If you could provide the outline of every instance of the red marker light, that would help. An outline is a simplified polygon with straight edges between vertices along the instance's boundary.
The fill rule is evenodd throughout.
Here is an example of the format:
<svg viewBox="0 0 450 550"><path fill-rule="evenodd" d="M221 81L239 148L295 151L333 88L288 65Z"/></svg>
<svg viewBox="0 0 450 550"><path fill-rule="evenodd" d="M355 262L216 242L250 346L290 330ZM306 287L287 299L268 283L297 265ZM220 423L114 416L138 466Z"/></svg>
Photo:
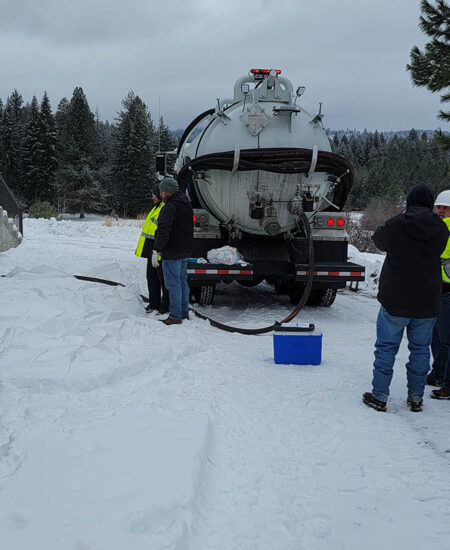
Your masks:
<svg viewBox="0 0 450 550"><path fill-rule="evenodd" d="M332 226L333 226L335 222L334 218L328 218L327 221L327 225L331 227Z"/></svg>
<svg viewBox="0 0 450 550"><path fill-rule="evenodd" d="M193 222L195 223L197 221L197 217L194 215L193 216Z"/></svg>
<svg viewBox="0 0 450 550"><path fill-rule="evenodd" d="M337 225L341 227L345 225L345 219L341 218L340 217L337 221Z"/></svg>
<svg viewBox="0 0 450 550"><path fill-rule="evenodd" d="M251 69L251 73L256 75L260 74L270 74L270 71L272 70L266 69ZM281 74L281 70L275 70L275 72L277 75Z"/></svg>

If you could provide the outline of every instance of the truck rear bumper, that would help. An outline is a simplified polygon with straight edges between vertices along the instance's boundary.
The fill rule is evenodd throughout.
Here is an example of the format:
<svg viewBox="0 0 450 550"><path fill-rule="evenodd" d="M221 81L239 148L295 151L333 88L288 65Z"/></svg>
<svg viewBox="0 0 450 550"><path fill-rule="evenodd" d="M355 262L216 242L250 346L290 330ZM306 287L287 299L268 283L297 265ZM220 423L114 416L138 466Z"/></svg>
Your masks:
<svg viewBox="0 0 450 550"><path fill-rule="evenodd" d="M189 282L195 285L206 283L212 283L220 281L250 281L270 277L277 277L277 270L273 269L269 269L265 272L258 270L255 271L253 264L247 264L246 266L236 265L229 266L221 264L188 262L187 270ZM344 287L346 282L351 282L364 281L365 275L365 267L360 265L349 262L334 263L330 262L328 263L315 263L314 268L314 276L313 281L316 283L332 283L338 287ZM306 281L309 276L309 264L295 264L295 272L290 271L291 274L287 277L293 278L297 281ZM275 266L278 262L274 262Z"/></svg>
<svg viewBox="0 0 450 550"><path fill-rule="evenodd" d="M365 267L360 265L349 262L341 263L328 263L315 263L314 268L314 282L335 282L358 281L364 281L365 277ZM296 270L296 281L307 281L309 274L309 264L295 264Z"/></svg>
<svg viewBox="0 0 450 550"><path fill-rule="evenodd" d="M254 273L252 264L247 264L245 267L238 264L229 266L223 264L203 263L188 262L187 268L188 280L189 282L194 281L214 282L220 280L230 281L235 280L253 280Z"/></svg>

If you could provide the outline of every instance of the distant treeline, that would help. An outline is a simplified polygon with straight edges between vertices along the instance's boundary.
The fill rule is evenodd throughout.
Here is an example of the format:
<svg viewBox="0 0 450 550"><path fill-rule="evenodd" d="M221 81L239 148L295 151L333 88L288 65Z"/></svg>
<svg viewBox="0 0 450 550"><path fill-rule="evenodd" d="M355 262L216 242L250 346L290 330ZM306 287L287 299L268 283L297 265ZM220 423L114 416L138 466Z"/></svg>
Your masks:
<svg viewBox="0 0 450 550"><path fill-rule="evenodd" d="M30 103L25 104L21 95L16 89L3 103L0 98L0 173L25 207L39 201L49 201L60 211L82 212L87 211L108 212L115 211L122 216L131 216L148 211L151 204L151 191L156 181L155 168L155 154L159 148L163 151L174 150L177 139L161 118L155 126L146 104L131 91L122 101L122 107L113 123L103 122L91 110L82 88L76 87L70 100L62 98L54 115L46 92L39 104L35 96ZM412 130L407 133L390 135L383 132L347 131L331 132L330 139L333 150L348 159L355 167L355 182L350 198L352 208L364 210L372 200L382 198L401 205L410 187L421 182L428 183L436 192L450 187L449 154L441 151L433 133Z"/></svg>
<svg viewBox="0 0 450 550"><path fill-rule="evenodd" d="M336 133L331 140L333 150L351 162L355 170L355 182L350 196L351 208L363 210L375 199L386 199L397 205L401 205L405 201L408 190L413 186L419 183L426 183L432 187L436 193L444 189L450 189L450 153L440 150L437 137L429 132L421 132L419 137L417 130L412 129L407 133L389 135L390 139L386 139L385 133L375 132L347 132Z"/></svg>
<svg viewBox="0 0 450 550"><path fill-rule="evenodd" d="M54 115L46 92L39 104L35 96L30 103L24 104L21 94L15 90L4 103L0 100L0 173L25 208L38 201L49 201L61 211L83 212L87 211L109 212L113 210L122 216L131 216L148 211L152 204L151 191L155 183L155 154L159 147L165 151L174 149L176 141L161 117L156 126L145 103L131 91L122 101L122 107L114 123L102 122L91 110L82 88L76 87L70 100L62 98Z"/></svg>

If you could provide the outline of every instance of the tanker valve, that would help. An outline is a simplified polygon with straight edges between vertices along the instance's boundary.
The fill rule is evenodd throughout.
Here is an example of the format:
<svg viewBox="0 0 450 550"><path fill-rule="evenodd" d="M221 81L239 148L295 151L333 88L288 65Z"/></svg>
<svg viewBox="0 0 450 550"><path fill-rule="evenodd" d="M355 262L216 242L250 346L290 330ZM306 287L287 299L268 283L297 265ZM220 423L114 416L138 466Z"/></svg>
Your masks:
<svg viewBox="0 0 450 550"><path fill-rule="evenodd" d="M277 211L275 207L268 205L265 211L265 216L261 224L262 229L270 236L274 236L279 233L281 228L279 222L277 218Z"/></svg>
<svg viewBox="0 0 450 550"><path fill-rule="evenodd" d="M257 219L261 220L264 216L265 198L260 196L260 194L254 191L250 191L246 194L248 194L249 200L249 215L251 219Z"/></svg>
<svg viewBox="0 0 450 550"><path fill-rule="evenodd" d="M304 212L312 212L314 209L314 199L309 192L308 192L304 198L303 199L302 203Z"/></svg>
<svg viewBox="0 0 450 550"><path fill-rule="evenodd" d="M262 219L264 216L264 207L260 201L254 203L250 203L249 208L249 212L250 218L255 219Z"/></svg>

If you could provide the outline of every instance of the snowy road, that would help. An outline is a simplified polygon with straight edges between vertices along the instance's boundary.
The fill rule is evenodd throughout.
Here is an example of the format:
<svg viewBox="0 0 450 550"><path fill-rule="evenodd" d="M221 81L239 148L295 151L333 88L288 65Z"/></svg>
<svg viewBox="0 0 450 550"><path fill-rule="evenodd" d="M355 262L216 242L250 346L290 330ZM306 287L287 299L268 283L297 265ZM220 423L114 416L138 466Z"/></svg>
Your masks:
<svg viewBox="0 0 450 550"><path fill-rule="evenodd" d="M175 328L162 325L156 316L146 316L138 294L145 293L145 262L132 255L140 230L130 227L103 227L100 222L52 222L26 219L24 244L0 255L0 303L0 547L10 550L121 550L125 549L224 550L350 550L388 548L448 550L450 537L450 404L426 398L423 414L412 414L406 407L405 346L400 349L387 415L363 407L360 394L369 389L377 308L372 289L382 260L373 254L357 257L368 265L369 285L360 293L341 292L332 308L303 310L300 320L314 322L323 333L323 365L302 367L274 365L271 334L252 337L221 332L196 318ZM286 298L274 295L268 287L244 288L234 284L220 287L215 305L203 310L220 320L243 326L263 326L284 317L290 308ZM74 279L72 273L123 281L125 288L88 283Z"/></svg>

